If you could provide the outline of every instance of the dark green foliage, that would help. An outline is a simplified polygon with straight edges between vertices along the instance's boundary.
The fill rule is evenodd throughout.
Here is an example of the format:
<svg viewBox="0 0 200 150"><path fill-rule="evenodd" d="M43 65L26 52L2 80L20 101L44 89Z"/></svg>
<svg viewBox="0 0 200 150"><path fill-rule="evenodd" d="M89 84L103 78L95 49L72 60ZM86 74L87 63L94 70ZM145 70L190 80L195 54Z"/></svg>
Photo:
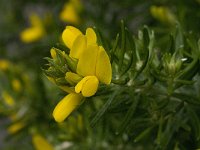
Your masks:
<svg viewBox="0 0 200 150"><path fill-rule="evenodd" d="M200 0L128 0L82 0L83 10L80 15L82 22L77 26L82 32L88 27L94 27L98 40L98 44L103 46L109 55L112 65L113 73L112 84L108 86L101 83L95 96L86 99L84 103L62 124L58 124L53 120L52 113L55 106L67 93L60 90L46 79L46 76L52 77L58 86L69 85L64 76L67 71L75 72L77 60L71 58L67 55L63 55L62 51L69 55L69 50L60 40L60 36L66 25L72 25L59 20L59 14L66 1L45 0L41 1L33 0L0 0L0 60L5 59L13 62L9 70L4 71L0 70L0 100L1 136L8 126L21 121L27 125L16 133L8 136L4 144L0 143L0 149L22 149L26 150L33 149L31 139L32 133L36 131L48 139L58 150L65 141L73 143L68 149L75 150L99 150L103 149L114 150L194 150L200 148L200 81L199 73L200 59L200 14ZM28 19L32 12L37 14L42 19L46 34L41 40L27 44L20 41L20 33L31 24ZM176 25L160 21L152 15L150 10L151 6L162 6L168 8L175 18ZM2 91L8 92L16 101L16 107L9 107L3 102ZM21 92L14 91L11 81L14 79L18 79L23 87ZM3 123L6 118L13 114L18 114L18 120ZM56 47L56 60L51 59L49 51L51 47ZM77 120L80 115L82 119L82 128ZM27 75L29 80L24 80L23 75ZM49 21L46 17L50 17Z"/></svg>
<svg viewBox="0 0 200 150"><path fill-rule="evenodd" d="M91 121L92 126L101 118L107 118L109 113L113 113L116 115L110 115L113 117L117 116L119 126L115 130L117 134L122 135L126 133L130 140L129 142L133 142L137 143L143 141L148 140L155 149L178 149L176 148L185 149L198 148L200 130L199 125L200 100L198 94L198 90L194 94L186 92L190 88L195 89L199 76L198 72L199 68L199 50L198 41L191 37L192 36L182 32L180 26L177 26L177 30L170 36L168 41L170 50L157 51L158 47L155 47L156 36L154 38L154 32L145 26L143 29L138 32L138 37L132 37L129 31L124 27L124 23L122 21L121 32L117 37L111 50L113 73L113 83L110 87L113 91L110 97L100 109ZM111 117L108 123L112 124Z"/></svg>

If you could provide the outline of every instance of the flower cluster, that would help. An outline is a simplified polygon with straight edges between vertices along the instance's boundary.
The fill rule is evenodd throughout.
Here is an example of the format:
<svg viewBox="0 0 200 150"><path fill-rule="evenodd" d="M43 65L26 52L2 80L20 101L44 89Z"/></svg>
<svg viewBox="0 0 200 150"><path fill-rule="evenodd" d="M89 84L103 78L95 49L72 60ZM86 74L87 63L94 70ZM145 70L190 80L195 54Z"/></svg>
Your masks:
<svg viewBox="0 0 200 150"><path fill-rule="evenodd" d="M60 19L64 22L75 24L79 24L80 22L80 16L79 16L82 9L82 5L80 1L81 0L71 0L65 4L62 11L61 11L59 15Z"/></svg>
<svg viewBox="0 0 200 150"><path fill-rule="evenodd" d="M154 5L150 7L150 12L153 17L159 21L164 24L173 25L175 25L176 21L176 17L170 9L166 7L162 6L154 6Z"/></svg>
<svg viewBox="0 0 200 150"><path fill-rule="evenodd" d="M64 43L69 49L69 54L67 54L63 51L56 49L55 48L51 49L51 53L52 59L47 59L50 63L50 67L45 72L49 79L58 85L60 88L69 93L67 96L66 96L58 103L53 112L53 116L57 122L61 122L83 101L84 97L89 97L93 96L97 92L99 84L100 83L106 84L110 84L112 76L112 72L111 65L109 58L104 48L97 44L97 36L92 28L87 28L85 36L81 31L76 28L71 26L67 26L65 30L64 30L62 34L62 38Z"/></svg>
<svg viewBox="0 0 200 150"><path fill-rule="evenodd" d="M46 139L42 136L39 134L34 134L32 137L32 141L34 146L36 150L45 150L43 149L48 150L53 150L54 149L52 145L46 140L48 139Z"/></svg>
<svg viewBox="0 0 200 150"><path fill-rule="evenodd" d="M29 19L30 23L31 26L23 30L20 35L21 41L23 41L25 43L29 43L34 42L41 39L45 34L45 30L41 19L38 15L34 14L32 14Z"/></svg>

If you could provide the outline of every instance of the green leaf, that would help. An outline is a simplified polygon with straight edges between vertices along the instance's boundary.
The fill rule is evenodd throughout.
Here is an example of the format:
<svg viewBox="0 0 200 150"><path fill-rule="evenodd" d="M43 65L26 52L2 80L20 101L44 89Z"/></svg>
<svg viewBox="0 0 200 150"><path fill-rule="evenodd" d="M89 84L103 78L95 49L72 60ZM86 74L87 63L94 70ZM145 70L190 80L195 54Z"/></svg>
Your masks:
<svg viewBox="0 0 200 150"><path fill-rule="evenodd" d="M145 26L142 31L143 41L143 43L144 47L148 47L150 42L149 31L148 27L146 26Z"/></svg>
<svg viewBox="0 0 200 150"><path fill-rule="evenodd" d="M63 78L58 78L55 80L57 85L60 85L58 86L63 85L68 85L67 81L66 81L65 77L61 77Z"/></svg>
<svg viewBox="0 0 200 150"><path fill-rule="evenodd" d="M183 48L184 44L183 39L183 35L181 27L180 23L179 25L178 23L176 27L175 38L175 51L181 48Z"/></svg>
<svg viewBox="0 0 200 150"><path fill-rule="evenodd" d="M126 83L130 80L129 79L128 77L123 77L122 79L122 77L118 79L112 79L112 81L111 82L118 85L123 85L128 84Z"/></svg>
<svg viewBox="0 0 200 150"><path fill-rule="evenodd" d="M157 133L156 144L160 145L161 137L163 130L163 125L164 121L163 116L162 114L159 120L158 131Z"/></svg>
<svg viewBox="0 0 200 150"><path fill-rule="evenodd" d="M121 91L116 90L110 97L103 106L97 113L91 121L90 123L93 128L96 124L106 112L109 107L110 106L112 102L115 98L120 92Z"/></svg>
<svg viewBox="0 0 200 150"><path fill-rule="evenodd" d="M175 50L175 42L174 38L172 34L170 34L169 39L169 47L167 52L170 52L168 53L173 54Z"/></svg>
<svg viewBox="0 0 200 150"><path fill-rule="evenodd" d="M154 128L156 126L152 126L150 127L149 127L139 134L134 140L134 142L138 142L149 135Z"/></svg>
<svg viewBox="0 0 200 150"><path fill-rule="evenodd" d="M59 72L58 73L55 69L51 68L52 69L47 69L49 70L42 69L46 75L50 77L57 78L63 77L63 74Z"/></svg>
<svg viewBox="0 0 200 150"><path fill-rule="evenodd" d="M104 47L106 51L110 50L110 48L104 37L103 38L102 34L98 28L94 27L95 32L97 36L98 43L99 45Z"/></svg>
<svg viewBox="0 0 200 150"><path fill-rule="evenodd" d="M67 64L69 68L72 72L76 72L76 71L78 60L70 57L66 54L64 56L66 60Z"/></svg>
<svg viewBox="0 0 200 150"><path fill-rule="evenodd" d="M181 105L184 103L180 103L175 110L174 114L171 114L168 118L168 122L167 120L165 130L163 127L163 132L160 136L160 147L161 145L162 149L166 149L169 145L169 143L173 140L175 139L173 138L175 133L178 133L180 129L183 125L187 123L188 119L187 117L182 117L185 116L185 112L183 106L185 105Z"/></svg>
<svg viewBox="0 0 200 150"><path fill-rule="evenodd" d="M129 93L133 96L130 97L133 98L132 101L132 103L128 110L128 111L125 116L118 130L118 133L121 134L126 128L129 122L131 121L132 117L134 114L136 110L138 104L139 98L137 97L136 99L133 94Z"/></svg>
<svg viewBox="0 0 200 150"><path fill-rule="evenodd" d="M121 44L119 56L119 65L120 71L122 68L124 57L126 50L126 38L125 29L124 22L122 19L121 24Z"/></svg>
<svg viewBox="0 0 200 150"><path fill-rule="evenodd" d="M119 43L119 34L117 34L113 47L111 51L111 65L113 61L114 60L114 56Z"/></svg>
<svg viewBox="0 0 200 150"><path fill-rule="evenodd" d="M177 75L176 80L191 80L191 77L192 79L194 75L198 72L199 66L199 60L196 56L189 65L188 65ZM180 87L182 84L178 83L176 84L176 88Z"/></svg>
<svg viewBox="0 0 200 150"><path fill-rule="evenodd" d="M131 54L132 52L132 66L135 70L137 58L136 55L136 50L135 43L131 34L128 30L129 29L126 29L126 33L128 41L127 39L127 43L129 43Z"/></svg>
<svg viewBox="0 0 200 150"><path fill-rule="evenodd" d="M187 108L187 112L189 116L190 123L192 127L196 140L200 140L200 121L198 116L194 110L189 106L185 107Z"/></svg>
<svg viewBox="0 0 200 150"><path fill-rule="evenodd" d="M126 72L127 74L127 71L131 68L133 60L133 54L132 53L134 52L130 51L127 53L130 53L126 55L130 56L129 60L127 60L127 62L126 66L124 66L122 71L120 72L120 76L123 76Z"/></svg>

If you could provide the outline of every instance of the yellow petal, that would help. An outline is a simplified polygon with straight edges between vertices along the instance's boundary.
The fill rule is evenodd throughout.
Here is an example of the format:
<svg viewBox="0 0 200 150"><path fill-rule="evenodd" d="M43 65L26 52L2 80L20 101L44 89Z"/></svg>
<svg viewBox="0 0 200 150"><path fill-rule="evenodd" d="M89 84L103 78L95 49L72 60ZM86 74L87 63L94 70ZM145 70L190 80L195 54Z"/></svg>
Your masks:
<svg viewBox="0 0 200 150"><path fill-rule="evenodd" d="M97 91L99 82L96 76L87 76L85 77L77 84L75 88L75 92L79 93L82 92L82 94L84 97L88 97L93 96L96 92Z"/></svg>
<svg viewBox="0 0 200 150"><path fill-rule="evenodd" d="M84 51L81 55L78 62L77 67L77 73L83 76L94 75L95 75L95 69L97 57L98 51L99 49L97 45L89 45Z"/></svg>
<svg viewBox="0 0 200 150"><path fill-rule="evenodd" d="M112 70L110 61L108 56L105 50L101 45L99 48L98 57L97 55L96 70L96 75L100 82L107 84L110 84L112 76Z"/></svg>
<svg viewBox="0 0 200 150"><path fill-rule="evenodd" d="M24 127L26 125L22 122L17 122L8 127L8 129L7 129L10 134L14 134L15 133Z"/></svg>
<svg viewBox="0 0 200 150"><path fill-rule="evenodd" d="M51 57L54 59L55 59L57 55L55 49L56 48L51 48L50 53L51 53Z"/></svg>
<svg viewBox="0 0 200 150"><path fill-rule="evenodd" d="M153 17L163 23L167 23L172 25L173 24L176 22L176 18L172 12L167 7L159 6L151 6L150 8L150 12Z"/></svg>
<svg viewBox="0 0 200 150"><path fill-rule="evenodd" d="M20 37L22 41L26 43L30 43L36 41L40 39L44 36L45 33L42 27L38 26L40 27L30 27L21 32Z"/></svg>
<svg viewBox="0 0 200 150"><path fill-rule="evenodd" d="M158 7L157 11L158 15L158 18L156 18L162 22L165 22L166 20L165 21L166 17L166 12L164 8L165 7Z"/></svg>
<svg viewBox="0 0 200 150"><path fill-rule="evenodd" d="M20 92L22 88L20 81L18 79L14 79L13 81L12 79L12 85L13 89L17 92Z"/></svg>
<svg viewBox="0 0 200 150"><path fill-rule="evenodd" d="M82 95L85 97L89 97L94 95L97 91L99 82L96 76L90 76L83 85L82 90Z"/></svg>
<svg viewBox="0 0 200 150"><path fill-rule="evenodd" d="M79 0L70 0L69 4L70 3L73 5L77 12L80 12L81 11L83 6L82 5L81 1Z"/></svg>
<svg viewBox="0 0 200 150"><path fill-rule="evenodd" d="M92 28L87 28L86 32L87 42L88 45L93 44L95 44L97 40L96 34Z"/></svg>
<svg viewBox="0 0 200 150"><path fill-rule="evenodd" d="M157 18L158 14L157 16L157 7L155 6L151 6L150 8L150 12L153 17Z"/></svg>
<svg viewBox="0 0 200 150"><path fill-rule="evenodd" d="M77 37L82 34L81 31L76 28L72 26L67 26L65 30L63 31L62 36L63 41L68 48L71 49L74 42Z"/></svg>
<svg viewBox="0 0 200 150"><path fill-rule="evenodd" d="M78 36L75 40L72 46L72 49L70 51L70 57L72 57L78 59L79 59L80 56L86 48L86 41L87 43L86 38L85 36L81 34L81 35Z"/></svg>
<svg viewBox="0 0 200 150"><path fill-rule="evenodd" d="M2 97L3 99L6 104L7 105L11 107L13 107L15 105L15 101L11 95L8 95L10 94L5 91L2 92Z"/></svg>
<svg viewBox="0 0 200 150"><path fill-rule="evenodd" d="M36 135L33 135L32 140L34 146L36 150L53 150L54 148L53 147L45 138L38 134L34 134Z"/></svg>
<svg viewBox="0 0 200 150"><path fill-rule="evenodd" d="M75 91L76 93L80 93L83 87L83 86L88 79L89 78L91 77L89 76L84 77L79 83L78 81L78 83L75 87Z"/></svg>
<svg viewBox="0 0 200 150"><path fill-rule="evenodd" d="M66 81L73 85L78 83L82 78L82 77L75 73L71 72L67 72L65 77Z"/></svg>
<svg viewBox="0 0 200 150"><path fill-rule="evenodd" d="M76 9L73 4L69 3L67 3L64 7L61 13L60 14L60 18L62 21L74 24L79 24L80 20L80 18Z"/></svg>
<svg viewBox="0 0 200 150"><path fill-rule="evenodd" d="M66 96L58 103L53 112L53 116L54 118L57 122L61 122L65 120L64 119L68 117L73 110L76 109L77 106L80 105L81 101L83 98L80 94L75 93L71 93Z"/></svg>
<svg viewBox="0 0 200 150"><path fill-rule="evenodd" d="M18 119L18 114L16 113L9 115L9 119L12 121L14 121Z"/></svg>
<svg viewBox="0 0 200 150"><path fill-rule="evenodd" d="M9 61L2 59L0 61L0 70L3 70L4 71L8 69L10 65L11 65Z"/></svg>
<svg viewBox="0 0 200 150"><path fill-rule="evenodd" d="M36 26L34 27L38 26L42 26L42 21L38 15L34 13L32 14L31 14L29 18L31 25L32 26Z"/></svg>

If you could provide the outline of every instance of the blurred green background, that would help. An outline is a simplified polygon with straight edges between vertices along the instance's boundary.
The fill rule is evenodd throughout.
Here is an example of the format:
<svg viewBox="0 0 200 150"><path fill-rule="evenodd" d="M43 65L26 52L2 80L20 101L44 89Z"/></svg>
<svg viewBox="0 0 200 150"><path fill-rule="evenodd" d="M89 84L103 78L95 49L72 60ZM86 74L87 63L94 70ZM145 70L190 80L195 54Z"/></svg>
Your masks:
<svg viewBox="0 0 200 150"><path fill-rule="evenodd" d="M49 50L53 47L63 47L61 35L66 25L72 25L83 31L88 27L94 27L100 31L104 40L111 45L112 45L118 32L120 31L120 23L122 19L131 33L135 35L141 29L146 25L155 32L156 40L155 45L160 51L164 51L168 44L169 34L174 32L178 24L184 33L194 33L194 38L199 38L200 32L200 0L140 0L142 1L134 0L69 0L71 1L64 0L45 0L41 1L33 0L0 0L0 149L5 150L14 150L18 148L26 150L37 148L32 140L35 135L39 135L50 142L57 149L116 149L134 149L138 150L147 149L154 149L151 142L147 140L140 143L134 143L125 133L120 136L116 135L115 127L121 122L115 118L109 124L106 119L98 124L93 128L90 127L90 121L92 114L102 106L103 101L97 101L95 104L87 102L65 122L62 124L57 124L52 117L52 111L59 99L66 94L61 91L54 85L47 80L42 70L45 66L46 61L42 58L51 56Z"/></svg>

